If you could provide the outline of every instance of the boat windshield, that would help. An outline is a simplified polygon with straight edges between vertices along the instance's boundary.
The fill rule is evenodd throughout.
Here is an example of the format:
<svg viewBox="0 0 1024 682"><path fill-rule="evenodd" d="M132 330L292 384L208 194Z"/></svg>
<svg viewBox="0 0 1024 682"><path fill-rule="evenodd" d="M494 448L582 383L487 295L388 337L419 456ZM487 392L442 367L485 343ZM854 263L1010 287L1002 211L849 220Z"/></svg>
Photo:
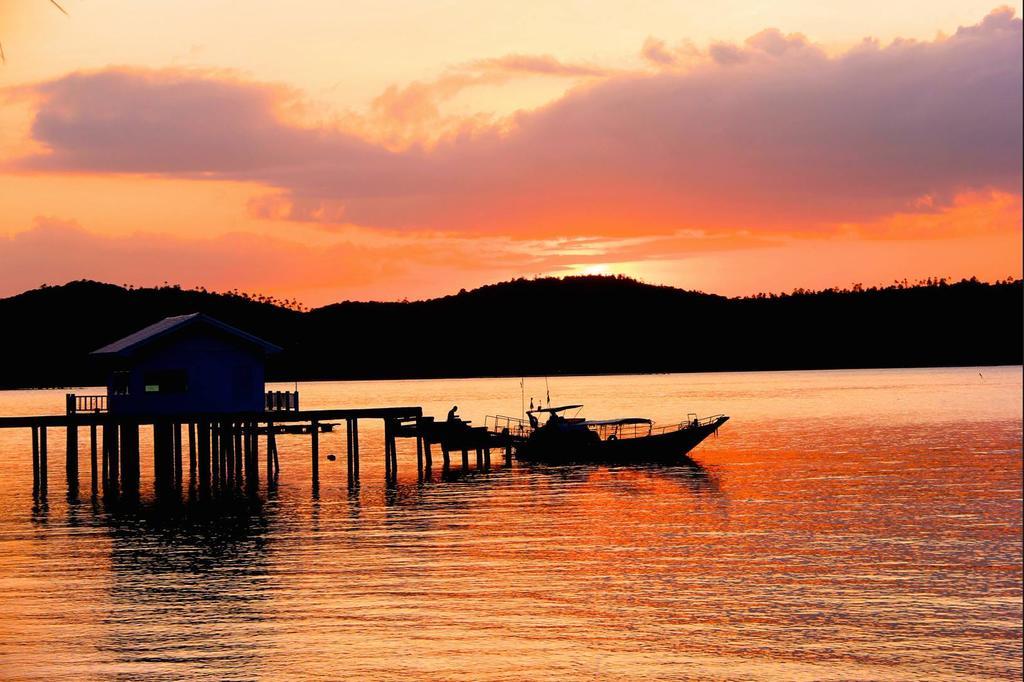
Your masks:
<svg viewBox="0 0 1024 682"><path fill-rule="evenodd" d="M555 407L538 408L532 409L527 411L527 414L544 413L556 414L570 410L578 410L582 408L583 404L576 404L574 405L567 405Z"/></svg>
<svg viewBox="0 0 1024 682"><path fill-rule="evenodd" d="M539 415L546 414L548 415L545 423L552 423L567 422L578 423L584 421L574 415L571 417L564 416L568 411L573 410L579 411L584 406L580 404L552 407L531 409L526 413L532 427L537 428L540 424L540 420Z"/></svg>

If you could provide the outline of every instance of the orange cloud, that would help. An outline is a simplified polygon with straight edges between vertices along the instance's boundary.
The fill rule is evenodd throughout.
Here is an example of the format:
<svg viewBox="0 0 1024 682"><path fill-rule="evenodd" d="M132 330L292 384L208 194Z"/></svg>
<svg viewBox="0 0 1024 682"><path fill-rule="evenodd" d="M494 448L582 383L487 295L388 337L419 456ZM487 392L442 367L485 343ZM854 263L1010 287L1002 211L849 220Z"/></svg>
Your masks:
<svg viewBox="0 0 1024 682"><path fill-rule="evenodd" d="M839 225L838 231L850 235L871 239L925 240L959 238L1021 231L1022 195L1005 192L987 191L962 193L956 196L948 206L914 212L902 212L868 223ZM916 205L922 209L930 209L935 205L931 197L925 197Z"/></svg>
<svg viewBox="0 0 1024 682"><path fill-rule="evenodd" d="M508 125L480 126L427 147L389 148L337 128L300 126L279 115L286 96L277 88L204 73L115 69L69 76L34 87L38 102L31 134L49 151L17 160L8 168L37 172L137 173L250 182L274 188L277 193L252 205L253 214L404 230L543 239L573 236L644 237L690 231L719 236L746 232L768 235L832 233L841 225L869 225L898 214L930 216L955 205L956 196L990 192L1019 196L1021 181L1021 20L1000 9L976 25L930 42L899 41L884 48L872 42L831 57L800 36L767 29L740 45L713 44L704 63L686 71L609 75L540 109L519 114ZM436 98L494 72L525 71L585 75L586 67L565 65L552 58L513 56L482 62L470 80L434 84L442 95L408 88L385 93L378 106L391 117L433 117ZM664 49L655 45L647 52L664 58Z"/></svg>
<svg viewBox="0 0 1024 682"><path fill-rule="evenodd" d="M550 55L510 54L501 57L482 59L460 65L429 81L415 81L402 86L395 84L389 86L371 102L369 117L349 116L346 121L347 130L357 131L394 149L402 149L415 144L433 143L440 139L466 133L495 124L490 116L444 116L441 106L466 90L474 87L505 84L513 79L531 77L566 78L574 79L607 76L611 71L594 65L565 63Z"/></svg>
<svg viewBox="0 0 1024 682"><path fill-rule="evenodd" d="M566 63L551 55L510 54L503 57L483 59L472 62L469 66L477 70L529 75L539 75L565 77L586 77L607 76L612 72L608 69L591 64L571 63Z"/></svg>

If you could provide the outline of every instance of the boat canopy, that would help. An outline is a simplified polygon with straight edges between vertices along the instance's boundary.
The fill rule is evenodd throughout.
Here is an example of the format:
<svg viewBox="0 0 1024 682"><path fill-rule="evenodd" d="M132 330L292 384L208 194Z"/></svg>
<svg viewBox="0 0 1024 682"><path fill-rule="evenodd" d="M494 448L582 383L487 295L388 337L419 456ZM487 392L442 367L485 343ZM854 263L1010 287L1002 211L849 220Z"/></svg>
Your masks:
<svg viewBox="0 0 1024 682"><path fill-rule="evenodd" d="M621 425L644 424L653 424L652 419L642 418L622 418L618 419L596 420L590 420L583 422L583 425L588 426L606 426Z"/></svg>
<svg viewBox="0 0 1024 682"><path fill-rule="evenodd" d="M582 408L584 405L578 404L576 405L568 405L555 407L539 408L528 410L526 414L543 413L556 413L568 410Z"/></svg>

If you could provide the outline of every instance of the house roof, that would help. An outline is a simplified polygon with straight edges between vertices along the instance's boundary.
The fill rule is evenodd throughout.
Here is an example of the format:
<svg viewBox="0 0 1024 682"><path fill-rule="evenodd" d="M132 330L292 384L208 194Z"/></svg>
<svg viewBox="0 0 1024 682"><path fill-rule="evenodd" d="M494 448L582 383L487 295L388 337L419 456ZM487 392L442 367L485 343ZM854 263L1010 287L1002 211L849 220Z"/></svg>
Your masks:
<svg viewBox="0 0 1024 682"><path fill-rule="evenodd" d="M235 337L242 341L261 348L268 354L282 351L280 347L202 313L194 313L166 318L92 352L93 355L106 355L127 356L131 355L140 348L152 342L197 324L206 325Z"/></svg>

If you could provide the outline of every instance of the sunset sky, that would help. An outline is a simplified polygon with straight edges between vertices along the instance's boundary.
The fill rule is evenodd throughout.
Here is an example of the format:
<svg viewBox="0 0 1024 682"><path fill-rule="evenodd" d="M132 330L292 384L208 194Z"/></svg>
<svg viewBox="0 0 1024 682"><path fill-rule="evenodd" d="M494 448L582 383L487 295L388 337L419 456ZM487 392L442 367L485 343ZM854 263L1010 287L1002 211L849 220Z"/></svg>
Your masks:
<svg viewBox="0 0 1024 682"><path fill-rule="evenodd" d="M312 306L343 299L423 298L519 276L620 272L649 281L731 295L943 276L993 279L1022 275L1022 32L1020 4L942 0L919 4L872 0L744 2L499 2L484 0L346 2L342 1L62 0L66 16L45 0L0 0L0 36L7 62L0 69L0 296L80 278L146 285L167 282L295 297Z"/></svg>

